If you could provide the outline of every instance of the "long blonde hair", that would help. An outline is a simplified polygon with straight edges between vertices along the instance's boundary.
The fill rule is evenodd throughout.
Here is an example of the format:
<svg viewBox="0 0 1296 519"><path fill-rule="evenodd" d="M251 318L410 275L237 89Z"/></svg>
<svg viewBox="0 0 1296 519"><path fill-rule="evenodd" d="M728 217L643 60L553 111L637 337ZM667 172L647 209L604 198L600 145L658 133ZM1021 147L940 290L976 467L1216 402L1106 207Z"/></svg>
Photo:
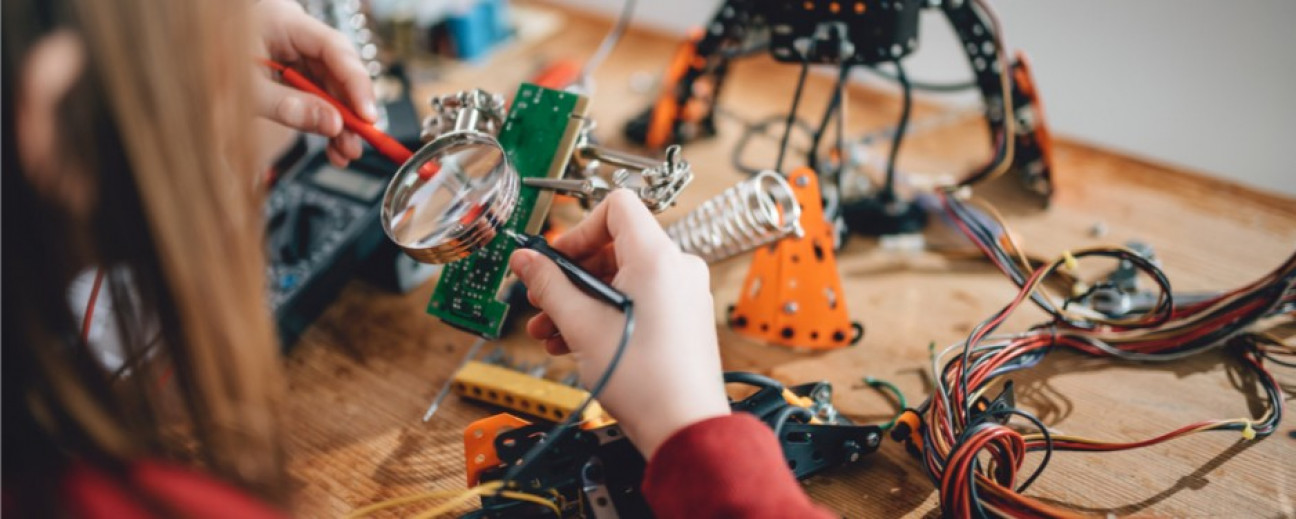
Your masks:
<svg viewBox="0 0 1296 519"><path fill-rule="evenodd" d="M283 386L281 363L265 297L261 199L252 180L256 171L251 90L254 56L248 2L212 0L62 0L5 1L5 299L4 320L6 456L10 454L10 421L14 416L57 452L110 465L149 455L196 463L212 473L272 499L280 499L285 487L275 408ZM156 319L162 332L156 344L131 336L128 356L138 360L129 376L120 379L93 364L62 299L72 275L85 265L66 258L72 250L62 242L77 224L24 183L12 156L13 78L24 53L43 31L70 27L84 41L88 65L63 107L59 134L72 162L94 175L98 191L93 222L93 259L122 276L110 276L114 294L137 293L140 304L113 305ZM176 389L168 393L156 382L173 370ZM15 389L23 400L16 410L10 397ZM11 377L17 361L26 374ZM33 304L9 304L16 298Z"/></svg>

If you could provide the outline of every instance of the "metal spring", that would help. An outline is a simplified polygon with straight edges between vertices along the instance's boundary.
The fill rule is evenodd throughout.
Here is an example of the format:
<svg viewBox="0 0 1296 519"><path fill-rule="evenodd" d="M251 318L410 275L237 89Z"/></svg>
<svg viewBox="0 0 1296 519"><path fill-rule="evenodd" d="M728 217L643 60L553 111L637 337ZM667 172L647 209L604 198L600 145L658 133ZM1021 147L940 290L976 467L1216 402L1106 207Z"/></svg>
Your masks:
<svg viewBox="0 0 1296 519"><path fill-rule="evenodd" d="M753 250L791 235L802 236L803 230L799 223L801 208L784 176L772 171L764 171L729 188L700 206L666 229L667 233L683 252L697 255L709 263L715 263Z"/></svg>

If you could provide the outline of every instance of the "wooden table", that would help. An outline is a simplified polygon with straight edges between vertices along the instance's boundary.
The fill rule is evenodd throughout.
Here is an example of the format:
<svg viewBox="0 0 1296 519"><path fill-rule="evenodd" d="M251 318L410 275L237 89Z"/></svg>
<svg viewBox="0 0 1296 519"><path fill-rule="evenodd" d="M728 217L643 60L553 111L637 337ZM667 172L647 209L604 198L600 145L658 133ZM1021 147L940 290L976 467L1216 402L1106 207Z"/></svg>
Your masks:
<svg viewBox="0 0 1296 519"><path fill-rule="evenodd" d="M302 338L287 359L290 388L285 419L296 510L303 517L333 517L372 502L417 491L464 488L462 431L466 424L496 411L451 396L430 424L419 421L424 409L474 339L424 314L434 283L400 296L355 281ZM1296 247L1296 201L1060 139L1056 144L1057 194L1049 210L987 189L1032 253L1050 258L1069 248L1137 239L1152 244L1177 290L1218 290L1238 286L1272 269ZM847 415L883 422L893 410L883 397L859 382L867 374L894 381L915 401L926 396L927 343L949 344L1013 297L1017 289L986 262L881 251L874 240L854 238L839 256L849 313L868 329L860 345L823 354L806 354L746 341L717 322L726 369L765 372L791 384L826 378L836 386L836 403ZM1271 517L1296 515L1296 432L1289 418L1270 439L1243 443L1235 433L1207 433L1128 453L1058 455L1030 494L1076 505L1093 513ZM1262 404L1253 388L1239 392L1227 374L1234 361L1219 353L1154 367L1057 353L1036 369L1014 375L1020 400L1057 430L1124 441L1144 438L1196 420L1254 415ZM804 484L813 499L851 518L936 514L937 495L918 463L890 441L863 462L812 478ZM539 45L504 50L486 65L460 68L447 77L421 86L416 99L473 86L511 93L545 58L585 56L599 41L610 22L568 12L562 30ZM671 36L632 30L598 73L593 109L605 141L620 146L619 125L649 102L629 87L632 74L661 72L678 42ZM907 140L900 163L904 170L962 173L989 159L985 132L978 120L969 120ZM721 103L740 118L755 119L787 111L797 70L755 57L735 65ZM717 138L685 147L698 178L664 220L670 220L742 178L730 167L729 154L741 128L733 118L723 118ZM900 109L894 93L855 87L849 97L849 127L855 134L893 124ZM741 258L715 267L712 274L718 316L734 300L748 261ZM832 79L811 75L802 114L815 117L827 101ZM518 356L540 359L540 349L514 332L501 342ZM1004 331L1021 330L1044 317L1030 306L1007 324ZM941 111L938 104L920 103L916 120ZM1296 373L1274 368L1291 395ZM1099 239L1091 231L1096 224L1110 230ZM1045 103L1072 103L1086 100L1048 98ZM1287 416L1296 415L1288 397Z"/></svg>

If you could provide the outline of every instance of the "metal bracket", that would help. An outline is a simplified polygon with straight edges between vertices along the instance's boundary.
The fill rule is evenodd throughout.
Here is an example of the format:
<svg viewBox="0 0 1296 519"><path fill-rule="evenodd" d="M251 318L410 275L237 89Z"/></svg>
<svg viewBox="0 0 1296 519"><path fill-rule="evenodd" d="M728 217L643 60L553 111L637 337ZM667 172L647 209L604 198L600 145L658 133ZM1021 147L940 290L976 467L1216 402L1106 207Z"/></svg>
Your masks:
<svg viewBox="0 0 1296 519"><path fill-rule="evenodd" d="M675 205L678 197L693 179L691 164L682 158L680 146L673 145L666 148L664 160L652 159L602 147L595 142L591 134L596 125L589 120L579 136L569 169L569 184L554 187L579 198L586 208L591 208L604 198L612 189L625 188L633 190L652 212L659 213ZM600 177L598 171L604 167L615 168L609 181Z"/></svg>
<svg viewBox="0 0 1296 519"><path fill-rule="evenodd" d="M424 119L421 138L425 140L430 140L453 131L472 131L496 136L507 114L504 97L481 89L473 89L447 95L433 97L430 101L433 110L433 114Z"/></svg>

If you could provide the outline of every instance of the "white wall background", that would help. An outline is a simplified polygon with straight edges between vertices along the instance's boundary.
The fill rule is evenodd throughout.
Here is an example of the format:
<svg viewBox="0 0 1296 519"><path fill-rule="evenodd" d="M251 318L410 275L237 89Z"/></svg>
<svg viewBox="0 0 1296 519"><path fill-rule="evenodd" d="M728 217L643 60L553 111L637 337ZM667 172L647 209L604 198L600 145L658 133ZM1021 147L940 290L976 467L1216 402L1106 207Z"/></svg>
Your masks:
<svg viewBox="0 0 1296 519"><path fill-rule="evenodd" d="M1029 52L1051 125L1056 133L1233 180L1262 189L1296 195L1296 45L1296 0L1209 1L1205 0L995 0L1010 46ZM948 24L934 11L922 18L920 49L906 65L911 78L928 80L959 80L971 75ZM716 0L640 0L635 22L680 33L707 21L720 2ZM621 5L617 0L556 0L575 7L600 11L614 17Z"/></svg>

